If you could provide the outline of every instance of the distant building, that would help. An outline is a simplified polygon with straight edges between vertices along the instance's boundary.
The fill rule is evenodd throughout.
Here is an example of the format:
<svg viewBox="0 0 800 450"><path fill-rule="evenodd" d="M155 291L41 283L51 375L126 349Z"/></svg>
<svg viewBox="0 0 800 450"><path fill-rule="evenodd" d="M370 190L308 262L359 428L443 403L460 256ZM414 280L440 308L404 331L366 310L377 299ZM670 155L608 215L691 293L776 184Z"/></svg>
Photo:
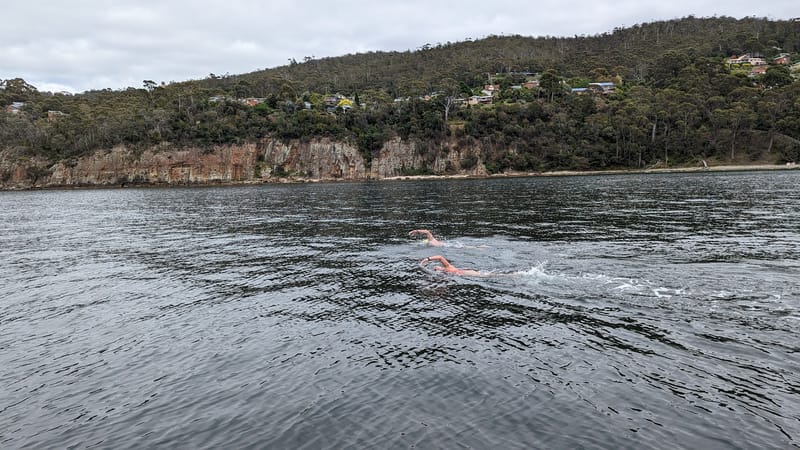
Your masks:
<svg viewBox="0 0 800 450"><path fill-rule="evenodd" d="M492 104L494 98L490 95L485 95L483 96L473 96L468 99L468 104L470 105L487 104Z"/></svg>
<svg viewBox="0 0 800 450"><path fill-rule="evenodd" d="M741 65L748 64L752 66L758 66L767 64L766 60L762 57L758 56L754 56L748 53L737 57L733 57L728 59L727 63L730 65Z"/></svg>
<svg viewBox="0 0 800 450"><path fill-rule="evenodd" d="M595 82L593 83L589 83L587 87L583 88L572 88L571 92L578 95L585 94L594 94L607 95L611 94L615 92L615 86L613 82Z"/></svg>
<svg viewBox="0 0 800 450"><path fill-rule="evenodd" d="M63 116L67 115L61 111L55 110L50 110L47 112L48 116L48 121L52 122Z"/></svg>
<svg viewBox="0 0 800 450"><path fill-rule="evenodd" d="M244 98L239 100L241 103L247 106L253 107L266 101L266 98Z"/></svg>
<svg viewBox="0 0 800 450"><path fill-rule="evenodd" d="M783 53L772 59L773 63L779 65L791 65L791 59L789 54L787 53Z"/></svg>
<svg viewBox="0 0 800 450"><path fill-rule="evenodd" d="M487 84L481 92L484 96L492 96L496 95L500 93L501 88L499 84Z"/></svg>
<svg viewBox="0 0 800 450"><path fill-rule="evenodd" d="M17 114L21 112L23 107L25 106L25 102L14 102L9 105L5 109L7 113L12 114Z"/></svg>
<svg viewBox="0 0 800 450"><path fill-rule="evenodd" d="M767 70L767 66L756 66L751 68L751 70L749 74L750 77L754 77L765 74Z"/></svg>
<svg viewBox="0 0 800 450"><path fill-rule="evenodd" d="M612 82L597 82L595 83L589 83L588 88L594 92L607 95L615 92L615 84Z"/></svg>
<svg viewBox="0 0 800 450"><path fill-rule="evenodd" d="M339 101L344 97L339 94L335 94L337 95L329 95L324 97L324 102L326 106L331 107L336 107Z"/></svg>

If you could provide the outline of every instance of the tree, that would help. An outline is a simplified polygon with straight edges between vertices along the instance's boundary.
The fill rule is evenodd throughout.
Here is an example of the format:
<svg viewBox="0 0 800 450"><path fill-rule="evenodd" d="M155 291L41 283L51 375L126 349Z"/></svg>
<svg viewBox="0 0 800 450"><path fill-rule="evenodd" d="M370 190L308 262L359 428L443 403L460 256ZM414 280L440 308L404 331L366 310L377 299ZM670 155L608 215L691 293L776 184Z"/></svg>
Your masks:
<svg viewBox="0 0 800 450"><path fill-rule="evenodd" d="M730 146L730 160L735 161L735 148L737 136L742 129L750 126L755 119L755 115L749 107L744 102L734 102L729 108L723 109L718 109L714 111L714 116L717 122L729 128L731 141Z"/></svg>
<svg viewBox="0 0 800 450"><path fill-rule="evenodd" d="M14 95L26 96L28 95L37 93L38 91L36 87L28 83L22 78L15 78L2 81L0 81L0 87L4 89L8 93Z"/></svg>
<svg viewBox="0 0 800 450"><path fill-rule="evenodd" d="M770 66L762 77L761 80L762 85L767 88L773 88L785 86L791 84L793 81L789 68L785 66Z"/></svg>
<svg viewBox="0 0 800 450"><path fill-rule="evenodd" d="M779 118L783 116L789 105L788 96L785 92L781 92L777 90L767 90L764 95L757 105L757 109L763 116L769 127L769 143L767 153L771 152L773 147L777 125Z"/></svg>
<svg viewBox="0 0 800 450"><path fill-rule="evenodd" d="M655 86L660 87L669 86L678 75L690 62L688 56L677 51L669 50L656 59L650 72Z"/></svg>
<svg viewBox="0 0 800 450"><path fill-rule="evenodd" d="M443 133L446 135L448 128L449 115L452 108L455 104L458 96L461 90L459 84L455 79L447 78L441 82L440 88L441 90L440 94L443 98L442 102L443 114Z"/></svg>
<svg viewBox="0 0 800 450"><path fill-rule="evenodd" d="M563 91L562 80L554 70L550 69L542 74L540 78L540 88L545 94L548 103L553 103L555 97L560 95Z"/></svg>
<svg viewBox="0 0 800 450"><path fill-rule="evenodd" d="M153 103L153 93L156 88L157 88L157 84L154 81L150 80L143 80L143 84L144 88L147 92L151 103Z"/></svg>

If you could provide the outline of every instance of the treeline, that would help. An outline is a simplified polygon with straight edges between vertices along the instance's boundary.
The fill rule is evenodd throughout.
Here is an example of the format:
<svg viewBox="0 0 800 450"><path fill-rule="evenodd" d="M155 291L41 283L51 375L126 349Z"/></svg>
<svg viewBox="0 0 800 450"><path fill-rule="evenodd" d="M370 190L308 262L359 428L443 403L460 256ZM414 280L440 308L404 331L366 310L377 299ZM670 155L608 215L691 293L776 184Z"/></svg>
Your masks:
<svg viewBox="0 0 800 450"><path fill-rule="evenodd" d="M599 36L562 38L491 37L475 41L427 45L413 51L363 54L316 60L312 55L279 68L235 76L210 76L204 80L159 84L146 79L140 89L90 91L79 95L43 93L19 79L6 80L0 92L0 106L24 101L21 113L0 113L0 146L54 161L72 159L96 150L122 144L139 149L161 144L209 147L216 144L250 142L266 137L305 140L326 137L354 143L369 161L387 140L398 138L417 141L431 162L444 146L478 149L488 171L614 168L685 164L711 159L740 162L759 160L800 161L800 85L785 66L774 66L755 78L725 65L725 57L747 52L764 54L768 58L779 53L800 53L800 22L721 18L704 19L690 18L635 26ZM492 105L461 106L455 101L479 92L490 79L502 87ZM611 95L572 94L569 87L585 86L590 81L614 81L618 89ZM328 111L325 94L343 93L355 101L351 109ZM537 72L538 87L531 89L512 88ZM251 96L266 100L252 107L237 100ZM477 164L477 157L461 160L462 169ZM436 92L428 101L419 98Z"/></svg>

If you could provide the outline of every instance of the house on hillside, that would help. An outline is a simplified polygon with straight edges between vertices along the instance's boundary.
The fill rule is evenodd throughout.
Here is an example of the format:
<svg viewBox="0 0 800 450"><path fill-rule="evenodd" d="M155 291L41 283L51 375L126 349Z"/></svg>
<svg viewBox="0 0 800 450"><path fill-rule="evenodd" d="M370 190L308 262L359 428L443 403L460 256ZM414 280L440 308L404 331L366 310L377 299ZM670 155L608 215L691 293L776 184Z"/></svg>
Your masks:
<svg viewBox="0 0 800 450"><path fill-rule="evenodd" d="M752 78L758 76L763 75L767 72L767 67L765 66L754 66L753 68L752 66L750 73L747 75Z"/></svg>
<svg viewBox="0 0 800 450"><path fill-rule="evenodd" d="M259 104L263 103L268 99L264 98L244 98L238 100L243 104L247 106L253 107Z"/></svg>
<svg viewBox="0 0 800 450"><path fill-rule="evenodd" d="M759 55L754 56L748 53L743 55L736 57L729 58L727 61L728 65L741 65L748 64L752 66L768 65L765 59Z"/></svg>
<svg viewBox="0 0 800 450"><path fill-rule="evenodd" d="M469 98L467 102L470 105L488 104L492 104L494 98L490 95L478 96L477 95Z"/></svg>
<svg viewBox="0 0 800 450"><path fill-rule="evenodd" d="M592 82L594 83L589 83L587 87L583 88L572 88L571 93L578 95L588 94L601 95L609 95L615 92L615 86L613 82Z"/></svg>
<svg viewBox="0 0 800 450"><path fill-rule="evenodd" d="M324 98L324 102L325 106L329 107L333 107L335 108L340 100L345 97L340 94L336 94L334 95L326 95Z"/></svg>
<svg viewBox="0 0 800 450"><path fill-rule="evenodd" d="M499 84L488 84L484 86L484 88L481 93L485 96L493 96L497 94L499 94L500 90L501 89Z"/></svg>
<svg viewBox="0 0 800 450"><path fill-rule="evenodd" d="M58 110L48 110L47 113L48 120L49 122L53 122L57 120L61 117L67 115L63 112Z"/></svg>
<svg viewBox="0 0 800 450"><path fill-rule="evenodd" d="M791 61L790 54L786 53L781 53L772 60L773 64L780 65L791 65Z"/></svg>
<svg viewBox="0 0 800 450"><path fill-rule="evenodd" d="M338 109L345 111L347 111L353 108L355 104L355 100L338 93L331 95L327 95L323 97L323 104L326 111L331 114L335 114Z"/></svg>
<svg viewBox="0 0 800 450"><path fill-rule="evenodd" d="M23 107L25 106L25 102L13 102L5 108L6 112L10 114L17 114L21 112Z"/></svg>
<svg viewBox="0 0 800 450"><path fill-rule="evenodd" d="M588 83L588 89L595 93L607 95L614 93L615 89L615 84L612 82L597 82L593 83Z"/></svg>
<svg viewBox="0 0 800 450"><path fill-rule="evenodd" d="M338 94L334 95L326 95L323 99L324 104L326 112L331 114L335 113L336 107L342 96Z"/></svg>

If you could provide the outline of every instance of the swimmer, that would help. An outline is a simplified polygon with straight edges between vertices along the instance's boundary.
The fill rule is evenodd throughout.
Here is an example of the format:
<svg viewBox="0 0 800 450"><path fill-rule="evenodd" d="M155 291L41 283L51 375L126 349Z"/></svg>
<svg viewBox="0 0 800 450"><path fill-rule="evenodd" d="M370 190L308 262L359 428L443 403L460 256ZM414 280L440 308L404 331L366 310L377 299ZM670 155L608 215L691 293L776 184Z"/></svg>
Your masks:
<svg viewBox="0 0 800 450"><path fill-rule="evenodd" d="M486 245L472 246L457 242L451 242L447 243L437 240L429 230L425 229L419 229L417 230L413 230L408 233L410 237L415 237L421 235L425 237L421 242L425 245L440 247L444 246L456 248L475 249L485 249L490 247Z"/></svg>
<svg viewBox="0 0 800 450"><path fill-rule="evenodd" d="M421 260L420 264L424 267L430 262L435 261L441 264L433 267L435 271L443 272L456 275L467 276L478 276L483 277L491 275L489 274L470 269L462 269L454 266L441 255L434 255Z"/></svg>
<svg viewBox="0 0 800 450"><path fill-rule="evenodd" d="M445 245L441 241L437 240L429 230L425 229L420 229L416 230L412 230L407 234L411 237L415 237L419 235L425 236L425 239L422 240L423 244L439 247Z"/></svg>

